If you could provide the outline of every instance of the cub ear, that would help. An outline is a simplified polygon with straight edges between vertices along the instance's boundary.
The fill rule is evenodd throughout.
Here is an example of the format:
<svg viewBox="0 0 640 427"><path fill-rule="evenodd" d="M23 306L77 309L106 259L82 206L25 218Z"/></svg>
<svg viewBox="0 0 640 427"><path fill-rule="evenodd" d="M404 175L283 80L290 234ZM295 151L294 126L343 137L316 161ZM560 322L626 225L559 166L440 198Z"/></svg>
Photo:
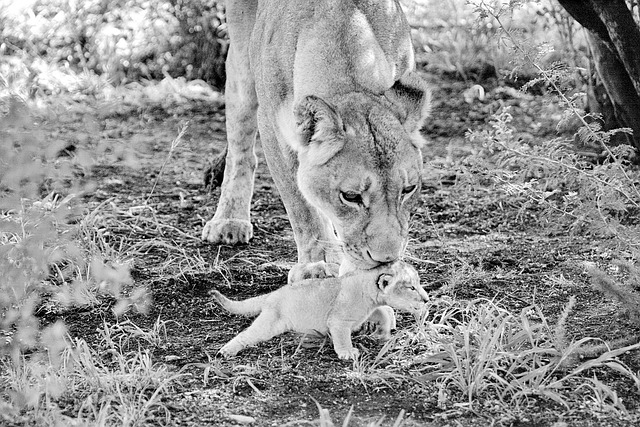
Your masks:
<svg viewBox="0 0 640 427"><path fill-rule="evenodd" d="M396 113L407 132L411 134L420 130L431 111L431 92L426 82L414 72L408 72L395 83L390 89L385 92L385 96L397 108Z"/></svg>
<svg viewBox="0 0 640 427"><path fill-rule="evenodd" d="M392 284L393 280L393 276L389 274L383 273L378 277L377 284L379 289L384 292Z"/></svg>
<svg viewBox="0 0 640 427"><path fill-rule="evenodd" d="M342 119L334 107L320 98L314 95L309 95L300 100L294 107L294 115L296 123L296 129L298 146L293 148L299 152L309 149L309 153L316 164L324 164L343 147L344 141L344 128Z"/></svg>

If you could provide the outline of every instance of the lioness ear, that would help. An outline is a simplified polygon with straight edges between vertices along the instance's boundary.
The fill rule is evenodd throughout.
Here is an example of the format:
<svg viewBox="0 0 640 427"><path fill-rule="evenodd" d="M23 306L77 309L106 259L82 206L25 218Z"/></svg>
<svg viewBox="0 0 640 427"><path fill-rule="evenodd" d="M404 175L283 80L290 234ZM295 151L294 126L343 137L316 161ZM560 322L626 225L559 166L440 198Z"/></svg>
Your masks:
<svg viewBox="0 0 640 427"><path fill-rule="evenodd" d="M311 95L305 97L294 106L294 113L299 146L294 148L299 152L302 150L308 149L313 162L317 164L324 164L340 150L342 149L344 142L343 138L345 133L342 120L337 111L329 104L317 96Z"/></svg>
<svg viewBox="0 0 640 427"><path fill-rule="evenodd" d="M407 132L411 134L420 130L431 111L431 92L426 82L414 72L408 72L395 83L390 89L385 92L385 96L397 107L396 113Z"/></svg>
<svg viewBox="0 0 640 427"><path fill-rule="evenodd" d="M389 275L390 274L383 273L378 277L377 284L379 289L384 292L388 287L392 284L393 276Z"/></svg>

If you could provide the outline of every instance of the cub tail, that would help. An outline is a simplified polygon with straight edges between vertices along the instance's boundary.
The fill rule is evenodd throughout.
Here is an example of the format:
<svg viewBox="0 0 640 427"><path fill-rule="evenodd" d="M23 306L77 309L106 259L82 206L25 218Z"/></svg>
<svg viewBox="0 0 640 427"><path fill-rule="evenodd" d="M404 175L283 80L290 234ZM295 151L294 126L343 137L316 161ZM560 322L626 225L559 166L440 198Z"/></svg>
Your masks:
<svg viewBox="0 0 640 427"><path fill-rule="evenodd" d="M212 294L215 300L226 310L231 313L246 316L257 316L262 310L262 301L264 300L264 296L259 296L239 301L232 300L226 297L217 290L213 290Z"/></svg>

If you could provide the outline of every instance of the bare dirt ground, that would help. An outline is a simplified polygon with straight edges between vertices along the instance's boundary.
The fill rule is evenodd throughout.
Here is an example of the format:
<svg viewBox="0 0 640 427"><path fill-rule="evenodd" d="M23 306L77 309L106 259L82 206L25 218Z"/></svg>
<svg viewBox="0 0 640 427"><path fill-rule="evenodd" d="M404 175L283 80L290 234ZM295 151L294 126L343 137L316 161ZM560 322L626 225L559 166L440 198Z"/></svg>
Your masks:
<svg viewBox="0 0 640 427"><path fill-rule="evenodd" d="M255 237L250 244L238 247L214 246L199 241L202 225L213 215L220 190L207 194L202 184L202 173L213 153L224 145L224 108L216 105L192 104L167 109L114 107L108 111L93 107L61 118L63 125L49 126L47 134L89 149L111 143L113 148L96 153L97 162L89 172L96 188L84 198L89 211L102 204L118 219L103 229L113 247L134 246L139 255L130 261L134 283L148 288L154 302L148 315L128 314L137 325L150 326L159 318L167 322L167 340L152 348L154 360L185 374L163 401L171 413L171 426L237 425L237 415L254 417L256 426L308 425L320 417L315 401L330 412L333 421L340 425L353 404L352 425L364 425L385 415L385 425L391 425L402 409L407 425L444 426L518 425L523 426L566 425L587 426L634 424L605 414L596 419L588 408L567 410L553 402L532 397L529 407L507 414L485 402L485 409L469 411L453 404L440 408L436 388L412 380L410 366L403 377L381 379L359 373L352 363L339 361L328 343L314 342L301 344L299 336L287 334L250 349L227 361L214 356L223 344L249 324L250 320L224 313L208 295L213 287L232 297L243 298L264 293L286 284L287 269L295 259L295 245L287 218L261 153L252 208ZM463 139L467 129L486 125L489 115L504 103L513 105L512 113L524 137L536 139L555 134L554 119L542 97L518 97L487 81L488 97L484 102L465 103L462 92L471 85L430 76L434 90L434 112L424 131L430 142L424 151L425 174L421 200L414 214L408 260L418 269L423 284L431 293L452 285L454 298L463 300L484 297L516 312L534 303L540 305L549 319L556 319L572 294L578 301L568 323L573 338L592 336L610 339L638 332L617 305L592 289L580 263L609 261L610 254L597 242L587 237L547 232L538 226L535 211L521 212L506 199L483 188L456 187L455 158L478 150ZM63 313L72 334L92 342L103 320L114 321L109 298L100 305ZM630 412L636 413L639 399L630 380L612 377L609 382L617 387ZM354 343L366 354L374 356L381 346L363 333L355 336ZM186 121L190 126L174 151L169 155L172 140ZM399 318L399 328L411 327L414 318L404 315ZM625 360L636 372L640 367L639 358L627 356Z"/></svg>

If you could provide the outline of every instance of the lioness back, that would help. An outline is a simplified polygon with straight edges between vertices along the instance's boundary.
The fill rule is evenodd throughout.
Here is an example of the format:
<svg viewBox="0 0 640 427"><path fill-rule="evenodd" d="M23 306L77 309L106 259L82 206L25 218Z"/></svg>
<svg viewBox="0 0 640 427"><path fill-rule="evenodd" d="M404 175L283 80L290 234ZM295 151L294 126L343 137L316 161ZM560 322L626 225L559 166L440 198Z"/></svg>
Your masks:
<svg viewBox="0 0 640 427"><path fill-rule="evenodd" d="M336 95L359 91L381 94L388 89L404 74L415 67L413 48L408 24L398 2L394 0L346 0L296 0L292 1L268 0L260 3L260 15L253 30L251 47L252 69L256 77L258 96L272 102L279 102L292 95L296 102L308 94L330 99Z"/></svg>

